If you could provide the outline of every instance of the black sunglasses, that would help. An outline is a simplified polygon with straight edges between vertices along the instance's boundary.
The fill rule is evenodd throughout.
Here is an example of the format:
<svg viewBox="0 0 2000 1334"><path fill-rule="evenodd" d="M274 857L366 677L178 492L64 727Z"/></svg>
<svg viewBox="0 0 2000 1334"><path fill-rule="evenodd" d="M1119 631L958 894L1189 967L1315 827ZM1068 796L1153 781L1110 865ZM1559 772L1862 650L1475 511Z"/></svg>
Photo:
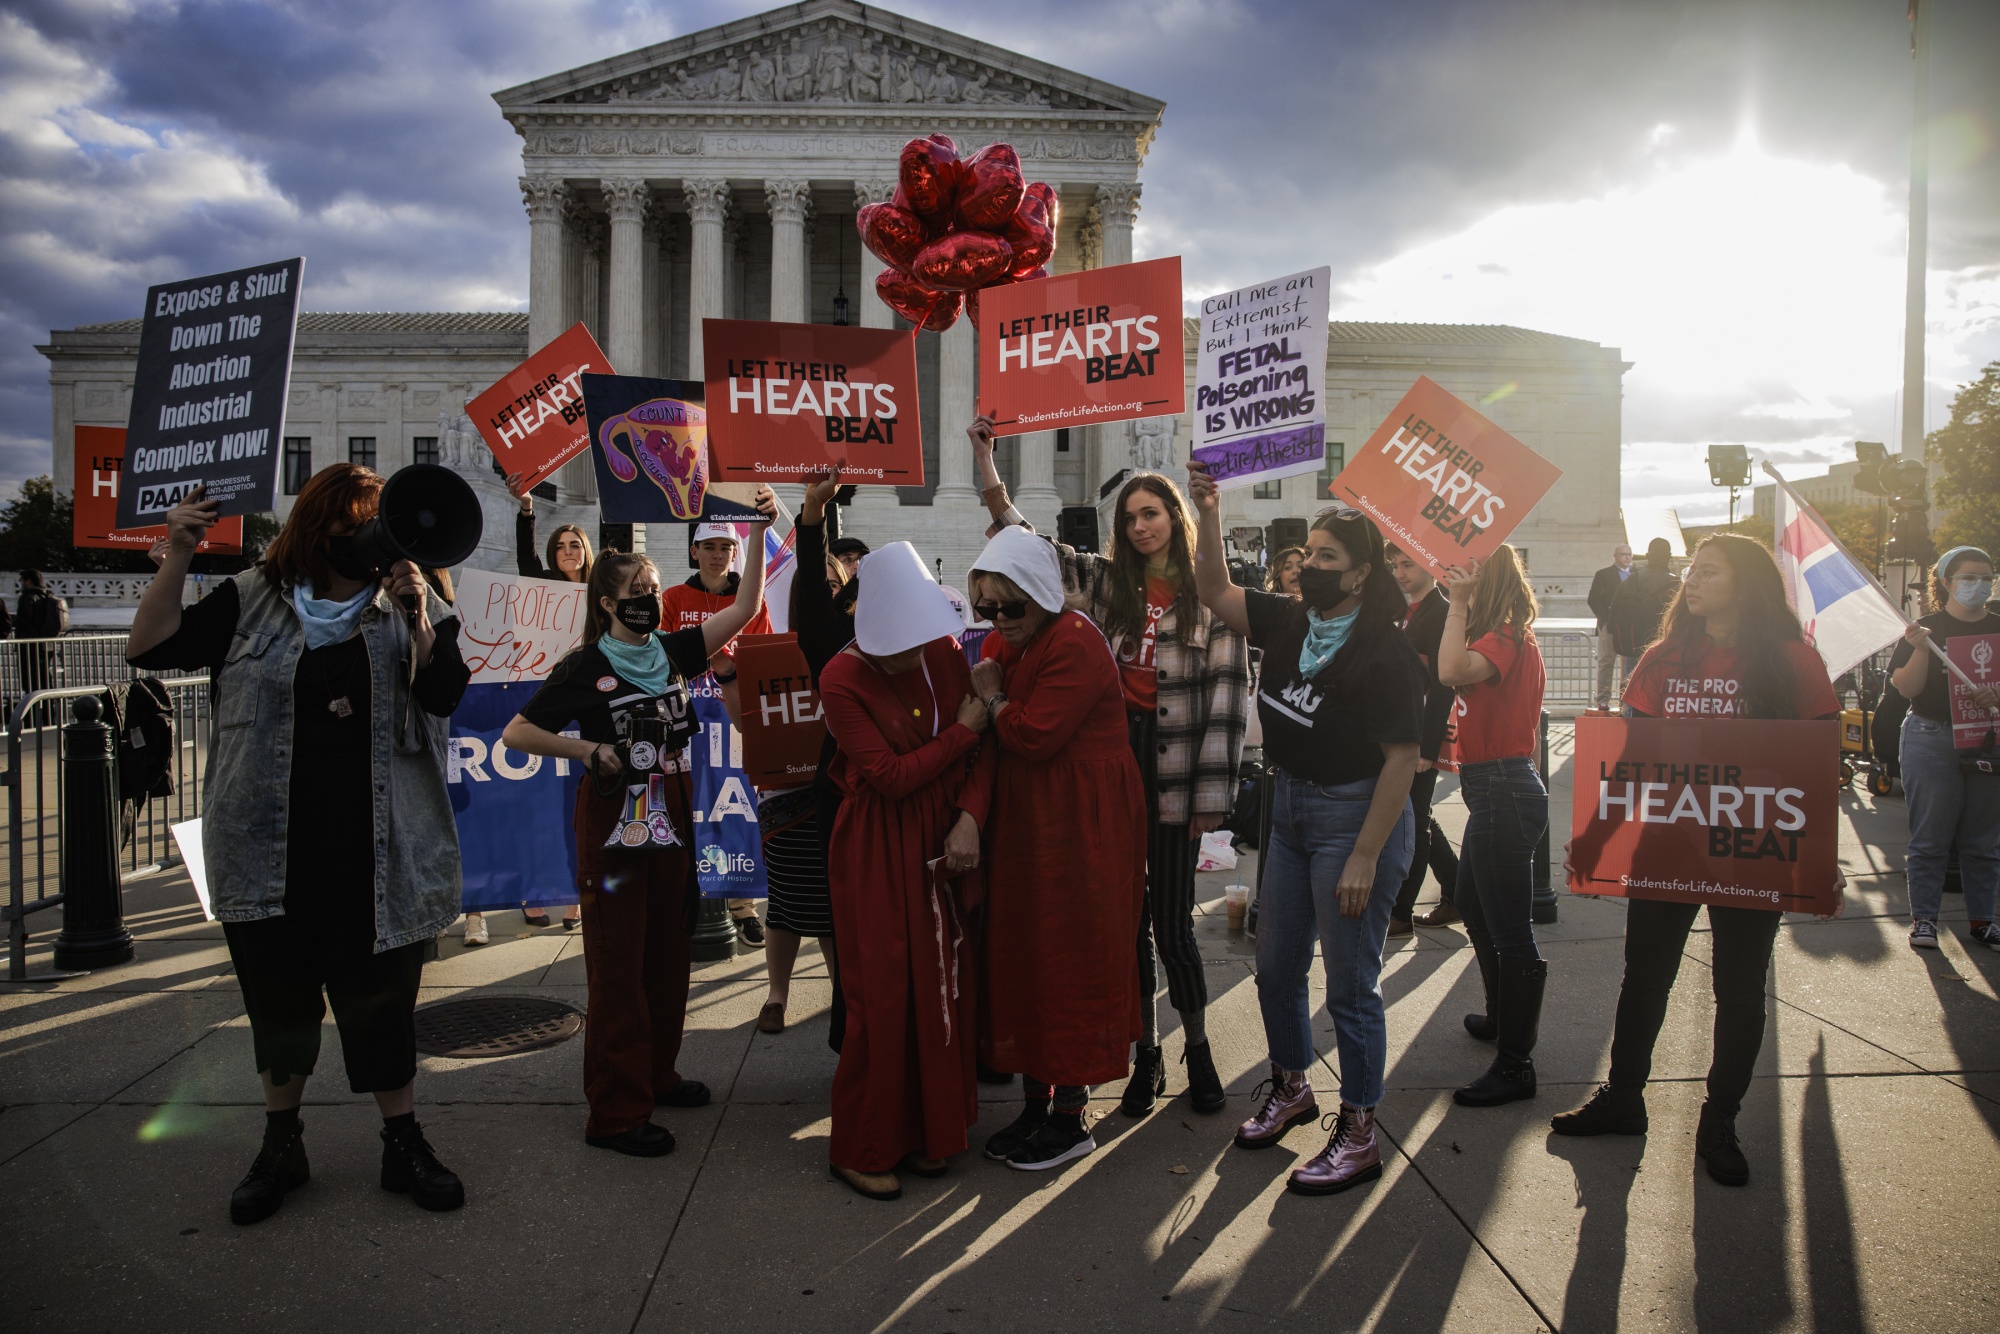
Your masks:
<svg viewBox="0 0 2000 1334"><path fill-rule="evenodd" d="M1025 618L1029 603L1025 600L1003 602L989 601L978 601L973 604L973 611L983 620L992 621L1002 618L1010 620L1020 620Z"/></svg>
<svg viewBox="0 0 2000 1334"><path fill-rule="evenodd" d="M1340 521L1351 521L1364 518L1364 514L1357 509L1342 505L1337 505L1322 509L1314 515L1314 522L1330 517Z"/></svg>

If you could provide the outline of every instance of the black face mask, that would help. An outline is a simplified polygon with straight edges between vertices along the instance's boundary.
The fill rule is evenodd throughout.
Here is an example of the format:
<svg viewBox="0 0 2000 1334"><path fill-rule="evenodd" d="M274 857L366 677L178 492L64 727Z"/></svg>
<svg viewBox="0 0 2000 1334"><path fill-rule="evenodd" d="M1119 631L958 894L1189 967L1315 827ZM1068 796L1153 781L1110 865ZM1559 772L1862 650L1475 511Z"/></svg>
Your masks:
<svg viewBox="0 0 2000 1334"><path fill-rule="evenodd" d="M360 553L352 534L329 537L327 543L327 562L336 574L346 579L365 580L371 578L375 572L373 567Z"/></svg>
<svg viewBox="0 0 2000 1334"><path fill-rule="evenodd" d="M617 601L615 614L620 623L636 633L647 634L657 629L661 622L661 609L659 597L656 593L623 598Z"/></svg>
<svg viewBox="0 0 2000 1334"><path fill-rule="evenodd" d="M1349 594L1343 585L1345 571L1328 570L1305 566L1300 569L1297 576L1303 601L1310 607L1324 612L1342 602Z"/></svg>

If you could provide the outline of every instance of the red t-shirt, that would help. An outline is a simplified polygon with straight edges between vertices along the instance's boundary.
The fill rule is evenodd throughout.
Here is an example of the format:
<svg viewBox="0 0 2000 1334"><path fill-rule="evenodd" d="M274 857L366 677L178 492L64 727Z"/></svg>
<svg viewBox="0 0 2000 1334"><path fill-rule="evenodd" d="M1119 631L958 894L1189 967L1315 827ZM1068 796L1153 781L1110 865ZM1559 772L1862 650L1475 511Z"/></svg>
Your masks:
<svg viewBox="0 0 2000 1334"><path fill-rule="evenodd" d="M1663 718L1748 717L1739 655L1735 647L1718 647L1705 636L1684 653L1680 646L1661 641L1645 652L1623 694L1624 702L1636 713ZM1837 714L1839 707L1823 660L1812 646L1797 641L1784 646L1794 677L1794 716L1802 720Z"/></svg>
<svg viewBox="0 0 2000 1334"><path fill-rule="evenodd" d="M733 604L735 593L712 594L698 584L698 575L693 581L670 586L662 590L663 612L661 631L670 634L678 630L699 626L712 616ZM767 634L772 632L767 607L761 609L742 633L747 634Z"/></svg>
<svg viewBox="0 0 2000 1334"><path fill-rule="evenodd" d="M1460 765L1510 758L1534 757L1538 748L1539 724L1545 689L1545 672L1542 657L1532 634L1520 639L1511 631L1492 631L1467 647L1494 665L1497 674L1471 685L1457 688L1455 758Z"/></svg>
<svg viewBox="0 0 2000 1334"><path fill-rule="evenodd" d="M1158 693L1156 650L1158 624L1166 611L1173 605L1178 589L1172 581L1158 577L1148 577L1146 594L1146 620L1144 628L1137 636L1122 636L1114 648L1120 671L1121 685L1129 708L1151 711L1157 707Z"/></svg>

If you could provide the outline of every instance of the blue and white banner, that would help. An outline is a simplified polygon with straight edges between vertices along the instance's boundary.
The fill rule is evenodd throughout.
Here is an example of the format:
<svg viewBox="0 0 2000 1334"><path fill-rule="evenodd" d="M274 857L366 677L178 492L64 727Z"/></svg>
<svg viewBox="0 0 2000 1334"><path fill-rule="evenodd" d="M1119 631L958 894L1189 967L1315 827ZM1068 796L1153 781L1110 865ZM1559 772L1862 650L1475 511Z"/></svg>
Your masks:
<svg viewBox="0 0 2000 1334"><path fill-rule="evenodd" d="M691 740L693 844L701 893L708 897L763 898L768 891L755 792L742 766L742 741L712 676L706 675L689 684L701 730Z"/></svg>
<svg viewBox="0 0 2000 1334"><path fill-rule="evenodd" d="M540 686L533 681L470 685L452 718L448 746L448 786L458 827L463 881L462 909L473 912L576 902L573 810L583 766L564 760L527 755L503 747L499 736L506 725Z"/></svg>

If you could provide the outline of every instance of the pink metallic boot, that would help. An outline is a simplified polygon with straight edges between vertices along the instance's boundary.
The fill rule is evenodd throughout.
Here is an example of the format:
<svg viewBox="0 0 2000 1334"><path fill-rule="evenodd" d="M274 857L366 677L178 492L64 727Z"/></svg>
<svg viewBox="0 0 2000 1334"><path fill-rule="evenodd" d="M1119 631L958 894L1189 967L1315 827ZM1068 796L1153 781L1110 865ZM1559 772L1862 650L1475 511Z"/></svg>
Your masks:
<svg viewBox="0 0 2000 1334"><path fill-rule="evenodd" d="M1317 1119L1319 1111L1308 1073L1288 1072L1273 1062L1268 1083L1272 1090L1259 1112L1240 1126L1235 1136L1236 1146L1246 1149L1262 1149L1276 1144L1291 1127Z"/></svg>
<svg viewBox="0 0 2000 1334"><path fill-rule="evenodd" d="M1341 1103L1329 1143L1321 1152L1291 1174L1287 1183L1288 1189L1299 1194L1318 1195L1338 1193L1381 1176L1382 1168L1373 1110L1362 1111Z"/></svg>

